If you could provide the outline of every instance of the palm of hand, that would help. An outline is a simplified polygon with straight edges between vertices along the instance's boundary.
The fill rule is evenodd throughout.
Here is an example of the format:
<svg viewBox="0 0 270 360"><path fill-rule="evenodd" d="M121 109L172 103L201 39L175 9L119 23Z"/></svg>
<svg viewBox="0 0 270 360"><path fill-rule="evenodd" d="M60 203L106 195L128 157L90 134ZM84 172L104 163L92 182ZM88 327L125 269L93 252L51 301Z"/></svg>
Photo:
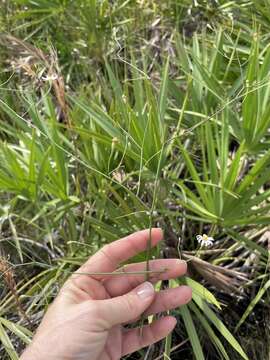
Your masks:
<svg viewBox="0 0 270 360"><path fill-rule="evenodd" d="M81 357L80 360L87 360L91 359L96 360L115 360L120 359L122 355L123 329L121 325L116 325L110 328L110 325L105 322L98 308L95 305L95 301L102 300L107 300L111 298L103 283L93 278L87 280L87 288L90 284L91 292L83 292L81 278L80 281L80 286L78 288L76 278L72 283L67 285L74 288L68 290L72 296L72 302L81 308L82 316L78 318L77 325L76 327L79 335L76 343L79 349L74 353L80 353ZM93 322L88 321L91 318L96 320Z"/></svg>

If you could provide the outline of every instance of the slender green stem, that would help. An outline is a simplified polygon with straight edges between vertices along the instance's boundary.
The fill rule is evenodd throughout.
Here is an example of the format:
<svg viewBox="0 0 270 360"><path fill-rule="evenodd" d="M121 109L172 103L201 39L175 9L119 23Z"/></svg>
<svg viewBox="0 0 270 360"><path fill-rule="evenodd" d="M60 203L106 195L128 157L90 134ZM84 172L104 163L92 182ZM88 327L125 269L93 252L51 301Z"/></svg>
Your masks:
<svg viewBox="0 0 270 360"><path fill-rule="evenodd" d="M166 337L165 342L165 348L163 356L164 354L164 360L170 360L171 347L172 335L171 333Z"/></svg>
<svg viewBox="0 0 270 360"><path fill-rule="evenodd" d="M160 274L166 272L166 269L162 269L164 270L149 270L129 272L122 271L112 272L90 272L92 273L84 272L70 272L74 275L82 275L93 276L97 275L106 276L110 276L129 275L146 275L149 279L149 275L154 274Z"/></svg>

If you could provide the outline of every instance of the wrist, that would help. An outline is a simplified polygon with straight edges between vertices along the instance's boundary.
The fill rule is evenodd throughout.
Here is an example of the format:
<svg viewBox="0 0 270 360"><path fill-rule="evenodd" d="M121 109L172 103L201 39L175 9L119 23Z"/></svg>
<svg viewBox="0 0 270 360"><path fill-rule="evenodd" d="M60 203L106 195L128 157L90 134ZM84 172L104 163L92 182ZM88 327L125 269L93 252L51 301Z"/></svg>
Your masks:
<svg viewBox="0 0 270 360"><path fill-rule="evenodd" d="M20 360L45 360L45 357L43 357L42 353L36 349L34 347L32 342L30 345L28 345L21 355L19 359Z"/></svg>

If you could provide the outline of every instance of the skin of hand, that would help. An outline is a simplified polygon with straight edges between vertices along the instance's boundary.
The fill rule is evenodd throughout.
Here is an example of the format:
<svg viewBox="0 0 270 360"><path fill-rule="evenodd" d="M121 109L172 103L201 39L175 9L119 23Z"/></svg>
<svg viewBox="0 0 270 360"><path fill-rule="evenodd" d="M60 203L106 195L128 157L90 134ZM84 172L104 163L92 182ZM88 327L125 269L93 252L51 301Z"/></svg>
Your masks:
<svg viewBox="0 0 270 360"><path fill-rule="evenodd" d="M127 260L147 248L147 242L149 238L149 230L142 230L105 246L93 256L69 278L60 291L57 297L49 308L36 332L33 340L21 356L19 360L117 360L126 355L158 341L165 337L172 331L176 324L176 319L171 316L165 316L140 329L140 327L129 329L123 326L138 320L142 314L147 316L172 309L187 303L191 300L192 295L190 287L184 286L163 290L155 293L152 283L182 276L186 271L186 263L178 259L171 259L151 260L149 269L154 272L150 278L150 282L145 282L145 274L95 275L87 275L82 273L105 273L117 271L119 264ZM124 266L124 272L140 272L145 271L146 263L136 263ZM153 228L151 235L151 245L155 246L163 237L161 229ZM164 272L158 272L164 268Z"/></svg>

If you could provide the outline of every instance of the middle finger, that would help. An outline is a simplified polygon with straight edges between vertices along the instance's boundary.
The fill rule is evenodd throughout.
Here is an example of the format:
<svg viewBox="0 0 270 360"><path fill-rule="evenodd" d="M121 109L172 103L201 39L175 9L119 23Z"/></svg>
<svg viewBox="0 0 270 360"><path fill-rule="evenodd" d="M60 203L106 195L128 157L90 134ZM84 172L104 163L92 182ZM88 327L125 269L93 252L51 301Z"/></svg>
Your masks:
<svg viewBox="0 0 270 360"><path fill-rule="evenodd" d="M145 271L146 267L146 262L142 262L140 263L130 264L118 270L119 271L123 271L126 273L119 275L114 275L109 278L104 280L103 284L107 291L111 297L120 296L130 291L137 286L145 281L145 274L134 274L130 275L127 273L141 272ZM170 279L184 275L186 273L187 267L186 262L178 259L160 259L158 260L150 260L149 265L150 271L153 271L154 273L150 273L148 281L154 283L160 280L165 280Z"/></svg>

